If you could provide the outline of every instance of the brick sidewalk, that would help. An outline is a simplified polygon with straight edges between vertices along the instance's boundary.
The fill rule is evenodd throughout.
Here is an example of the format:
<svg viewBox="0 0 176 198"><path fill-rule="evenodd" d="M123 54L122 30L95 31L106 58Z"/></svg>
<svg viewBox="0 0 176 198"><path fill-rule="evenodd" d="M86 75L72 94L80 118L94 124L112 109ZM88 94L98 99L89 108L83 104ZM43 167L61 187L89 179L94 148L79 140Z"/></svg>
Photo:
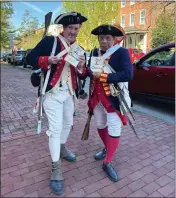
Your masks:
<svg viewBox="0 0 176 198"><path fill-rule="evenodd" d="M92 120L89 141L83 141L80 140L87 116L87 112L86 101L80 100L76 117L74 117L74 127L67 144L71 150L77 154L79 160L75 163L69 163L63 160L62 165L65 181L65 193L62 197L174 197L174 177L175 157L174 136L174 125L169 124L155 118L134 112L136 119L136 126L137 130L140 135L140 141L135 136L129 126L124 127L119 148L116 153L113 163L119 173L121 180L116 183L111 182L106 176L101 168L102 161L95 161L93 157L94 153L102 148L102 144L97 134L94 120ZM1 191L1 197L56 197L50 190L48 185L50 174L50 158L48 150L48 139L45 133L47 127L46 117L44 120L44 126L43 133L38 137L36 134L36 119L32 114L33 105L36 99L37 90L31 86L29 81L30 71L8 66L1 66L1 107L2 111L1 116Z"/></svg>

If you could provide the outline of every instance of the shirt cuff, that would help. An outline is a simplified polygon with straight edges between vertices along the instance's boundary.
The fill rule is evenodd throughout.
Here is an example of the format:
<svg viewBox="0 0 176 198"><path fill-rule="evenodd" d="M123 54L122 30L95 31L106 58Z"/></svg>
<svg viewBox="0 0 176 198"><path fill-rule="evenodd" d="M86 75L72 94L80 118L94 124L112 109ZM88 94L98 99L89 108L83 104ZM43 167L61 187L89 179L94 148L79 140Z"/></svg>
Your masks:
<svg viewBox="0 0 176 198"><path fill-rule="evenodd" d="M40 56L38 60L38 66L44 70L48 70L49 69L48 62L48 56Z"/></svg>
<svg viewBox="0 0 176 198"><path fill-rule="evenodd" d="M106 83L108 78L108 73L106 73L102 72L100 75L100 82Z"/></svg>

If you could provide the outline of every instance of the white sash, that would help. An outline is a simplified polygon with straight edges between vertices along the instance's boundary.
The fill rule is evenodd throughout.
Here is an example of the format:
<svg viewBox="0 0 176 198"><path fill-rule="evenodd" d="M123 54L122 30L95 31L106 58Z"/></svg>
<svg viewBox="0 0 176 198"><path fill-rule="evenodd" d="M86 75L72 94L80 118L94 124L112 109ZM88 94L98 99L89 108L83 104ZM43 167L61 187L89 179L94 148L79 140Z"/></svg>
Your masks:
<svg viewBox="0 0 176 198"><path fill-rule="evenodd" d="M111 55L121 47L119 44L117 44L113 46L106 51L106 53L101 56L104 60L111 56Z"/></svg>
<svg viewBox="0 0 176 198"><path fill-rule="evenodd" d="M105 64L105 60L109 57L122 46L118 45L120 44L117 44L113 46L106 51L106 53L101 56L100 51L100 49L98 49L98 57L92 56L91 59L91 63L90 68L91 70L97 72L95 71L100 72Z"/></svg>
<svg viewBox="0 0 176 198"><path fill-rule="evenodd" d="M65 48L65 49L56 55L57 58L60 58L71 50L71 47L73 44L69 46L68 45L64 39L61 35L57 36L59 37L61 41ZM51 65L49 65L49 69L48 69L44 84L42 91L43 96L45 93L49 78L51 71ZM54 42L52 51L51 56L54 56L57 44L57 40L55 36L54 39L55 39Z"/></svg>

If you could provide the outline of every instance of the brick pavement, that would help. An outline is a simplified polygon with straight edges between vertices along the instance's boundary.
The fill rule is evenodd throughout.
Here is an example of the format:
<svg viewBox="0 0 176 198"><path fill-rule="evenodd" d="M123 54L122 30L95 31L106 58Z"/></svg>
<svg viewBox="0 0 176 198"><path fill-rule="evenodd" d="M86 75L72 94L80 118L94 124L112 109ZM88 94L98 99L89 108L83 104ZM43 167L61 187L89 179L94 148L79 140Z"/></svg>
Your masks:
<svg viewBox="0 0 176 198"><path fill-rule="evenodd" d="M80 100L76 116L74 119L74 127L67 144L78 156L78 161L75 163L69 163L63 160L62 164L65 180L65 193L61 197L174 197L174 172L175 162L174 131L174 125L166 123L156 118L134 112L136 119L136 128L140 135L140 141L135 136L129 126L124 127L119 148L114 158L113 163L119 173L121 179L118 183L114 183L109 180L101 168L102 161L94 161L93 154L102 148L102 144L97 134L94 120L92 120L90 131L90 137L88 141L81 141L80 138L86 121L87 113L86 100ZM44 120L43 133L38 137L36 134L36 119L32 114L33 105L36 99L37 90L31 86L29 81L30 71L8 66L1 66L1 126L1 197L56 197L50 190L48 183L50 175L50 158L48 148L47 137L44 131L47 129L46 118Z"/></svg>

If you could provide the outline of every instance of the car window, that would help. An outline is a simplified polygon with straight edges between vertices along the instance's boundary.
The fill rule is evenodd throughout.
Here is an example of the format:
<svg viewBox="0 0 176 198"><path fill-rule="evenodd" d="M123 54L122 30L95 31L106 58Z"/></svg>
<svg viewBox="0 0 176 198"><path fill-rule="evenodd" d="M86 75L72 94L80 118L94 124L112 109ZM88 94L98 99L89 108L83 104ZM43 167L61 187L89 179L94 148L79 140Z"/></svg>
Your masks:
<svg viewBox="0 0 176 198"><path fill-rule="evenodd" d="M26 52L27 51L17 51L17 55L24 55Z"/></svg>
<svg viewBox="0 0 176 198"><path fill-rule="evenodd" d="M162 51L156 52L156 53L152 55L148 58L142 63L142 66L146 67L155 66L175 66L175 48L170 48L168 49L163 49Z"/></svg>
<svg viewBox="0 0 176 198"><path fill-rule="evenodd" d="M142 49L133 49L133 53L136 54L138 54L142 52Z"/></svg>

